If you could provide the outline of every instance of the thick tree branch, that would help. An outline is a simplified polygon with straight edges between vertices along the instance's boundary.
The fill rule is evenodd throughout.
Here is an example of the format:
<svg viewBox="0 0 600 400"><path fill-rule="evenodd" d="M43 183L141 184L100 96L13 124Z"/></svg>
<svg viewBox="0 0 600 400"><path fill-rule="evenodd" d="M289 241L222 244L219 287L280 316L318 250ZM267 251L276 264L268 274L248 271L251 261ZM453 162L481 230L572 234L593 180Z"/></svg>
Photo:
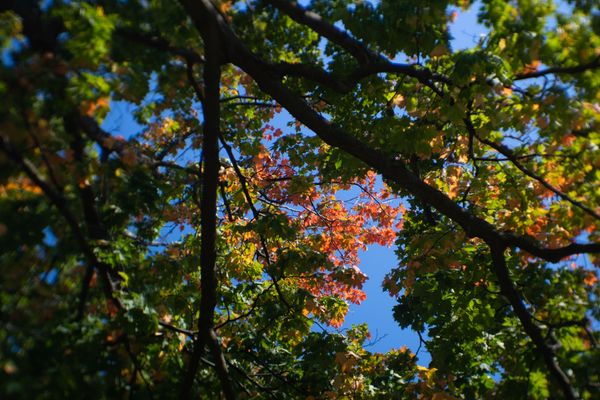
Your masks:
<svg viewBox="0 0 600 400"><path fill-rule="evenodd" d="M511 233L500 233L506 245L522 249L535 256L552 263L555 263L567 257L578 254L585 254L600 253L600 243L572 243L566 246L555 248L544 248L539 246L534 239L528 237L518 236Z"/></svg>
<svg viewBox="0 0 600 400"><path fill-rule="evenodd" d="M265 3L270 4L274 6L298 23L307 26L325 38L343 48L351 54L360 64L364 64L380 60L381 56L373 52L365 46L359 41L353 38L347 33L339 29L322 18L317 14L300 6L296 1L282 0L264 0Z"/></svg>
<svg viewBox="0 0 600 400"><path fill-rule="evenodd" d="M442 75L433 73L429 70L425 68L417 68L416 66L408 64L396 63L385 60L377 63L373 63L359 67L350 77L350 81L357 81L371 75L382 73L388 73L413 77L426 86L439 96L443 97L444 95L440 87L436 86L435 82L438 82L447 84L451 83L450 79Z"/></svg>
<svg viewBox="0 0 600 400"><path fill-rule="evenodd" d="M434 82L450 83L449 79L441 75L433 73L427 69L423 68L419 68L415 65L396 63L383 60L381 61L359 66L347 76L343 77L339 77L316 66L297 63L285 63L269 64L268 68L270 68L276 73L282 76L291 76L302 77L331 88L342 94L348 93L357 85L359 81L367 77L381 73L386 73L409 76L416 79L428 87L442 98L444 93L436 86Z"/></svg>
<svg viewBox="0 0 600 400"><path fill-rule="evenodd" d="M204 120L203 125L202 160L202 190L200 202L200 219L201 243L200 255L201 283L201 297L198 324L198 337L194 344L194 349L185 374L181 389L181 398L189 400L192 396L192 390L193 384L205 346L208 346L215 362L215 368L220 381L222 391L226 399L231 400L236 398L224 356L214 329L214 317L217 304L217 292L218 282L216 272L216 262L217 196L220 164L219 159L220 105L220 81L222 56L218 31L212 20L203 19L200 29L205 46L206 61L204 68L204 100L202 104Z"/></svg>
<svg viewBox="0 0 600 400"><path fill-rule="evenodd" d="M270 64L269 66L273 71L275 73L281 76L302 77L323 85L341 93L347 93L352 89L353 85L350 84L343 79L338 79L337 77L321 68L316 66L300 63L289 63L279 62L281 63Z"/></svg>
<svg viewBox="0 0 600 400"><path fill-rule="evenodd" d="M254 219L258 220L260 214L251 197L247 185L247 179L243 174L238 164L232 149L230 145L226 141L219 130L219 139L223 146L232 164L241 186L246 201L252 212ZM188 68L188 78L199 100L204 98L204 92L195 79L191 70ZM275 276L270 275L272 279L279 297L289 310L290 306L284 296ZM265 238L261 236L261 243L267 265L270 265L271 260Z"/></svg>
<svg viewBox="0 0 600 400"><path fill-rule="evenodd" d="M534 323L511 279L504 255L505 246L501 243L488 243L490 247L494 272L498 280L502 293L509 301L523 328L541 354L548 369L560 387L566 399L573 400L577 398L567 376L562 370L558 364L555 354L545 341L540 328Z"/></svg>
<svg viewBox="0 0 600 400"><path fill-rule="evenodd" d="M283 63L272 66L277 72L286 75L302 76L335 89L343 93L350 91L358 81L366 77L383 72L411 76L431 89L438 95L443 96L442 91L432 82L436 81L450 84L449 78L433 73L425 68L420 68L414 65L396 63L391 62L381 55L371 50L361 42L327 21L317 14L300 6L296 1L280 0L263 0L268 4L272 5L298 23L306 26L346 50L357 60L359 67L347 77L343 79L337 79L331 74L315 66L300 64Z"/></svg>
<svg viewBox="0 0 600 400"><path fill-rule="evenodd" d="M600 56L587 63L574 66L570 67L552 67L545 69L533 72L518 74L515 76L514 80L522 80L540 77L553 74L576 74L595 69L600 67Z"/></svg>

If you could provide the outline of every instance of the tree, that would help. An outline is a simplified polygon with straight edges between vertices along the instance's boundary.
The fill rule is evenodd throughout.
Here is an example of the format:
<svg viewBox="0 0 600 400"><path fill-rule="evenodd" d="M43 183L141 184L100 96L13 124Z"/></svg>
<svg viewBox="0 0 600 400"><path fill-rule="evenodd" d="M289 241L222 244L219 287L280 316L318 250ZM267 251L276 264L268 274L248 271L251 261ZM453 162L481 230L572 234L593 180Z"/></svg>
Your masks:
<svg viewBox="0 0 600 400"><path fill-rule="evenodd" d="M2 39L0 147L1 387L2 398L124 397L151 398L442 398L593 398L599 395L600 354L598 344L600 237L597 227L600 216L600 17L595 0L552 1L442 0L323 1L249 0L54 1L10 0L0 3ZM365 349L369 334L366 324L336 332L341 325L349 304L363 301L365 276L358 268L358 251L371 244L396 245L399 264L388 273L382 287L398 299L393 318L419 333L433 360L424 367L406 347L383 354ZM452 51L448 29L458 14L470 8L479 8L478 18L490 32L470 49ZM126 104L142 130L133 135L109 133L101 122Z"/></svg>

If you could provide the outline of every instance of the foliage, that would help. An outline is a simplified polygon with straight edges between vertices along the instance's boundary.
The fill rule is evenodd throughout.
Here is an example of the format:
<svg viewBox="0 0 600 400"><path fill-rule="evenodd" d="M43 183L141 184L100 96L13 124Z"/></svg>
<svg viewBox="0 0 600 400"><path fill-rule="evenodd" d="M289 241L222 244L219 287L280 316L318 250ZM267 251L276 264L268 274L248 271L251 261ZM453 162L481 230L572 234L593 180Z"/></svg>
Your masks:
<svg viewBox="0 0 600 400"><path fill-rule="evenodd" d="M600 355L598 345L600 238L600 20L597 1L514 0L336 1L234 0L60 1L9 0L1 3L0 128L0 395L4 398L242 398L311 399L598 398ZM382 287L398 300L393 313L398 325L416 330L433 361L424 367L406 346L383 354L367 350L370 336L366 324L340 330L349 306L365 300L358 253L373 244L395 247L399 262L386 276ZM465 13L475 10L488 33L466 50L453 49L450 28Z"/></svg>

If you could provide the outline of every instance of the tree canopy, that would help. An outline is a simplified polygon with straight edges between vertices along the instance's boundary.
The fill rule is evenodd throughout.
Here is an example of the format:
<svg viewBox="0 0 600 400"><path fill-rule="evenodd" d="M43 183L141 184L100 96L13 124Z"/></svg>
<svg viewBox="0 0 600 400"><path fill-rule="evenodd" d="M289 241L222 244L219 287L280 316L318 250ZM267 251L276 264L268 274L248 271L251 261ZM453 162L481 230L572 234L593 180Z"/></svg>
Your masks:
<svg viewBox="0 0 600 400"><path fill-rule="evenodd" d="M306 0L121 0L67 1L3 0L0 4L0 96L0 396L4 398L407 399L542 398L589 399L600 397L600 353L598 349L600 238L600 19L597 0L479 0ZM358 253L373 244L394 246L399 264L389 267L381 287L398 301L392 313L399 326L416 331L432 359L427 366L406 346L384 353L370 351L367 324L340 330L349 306L365 300ZM453 49L450 28L459 14L473 8L488 32L466 49ZM141 127L137 132L124 132L117 111Z"/></svg>

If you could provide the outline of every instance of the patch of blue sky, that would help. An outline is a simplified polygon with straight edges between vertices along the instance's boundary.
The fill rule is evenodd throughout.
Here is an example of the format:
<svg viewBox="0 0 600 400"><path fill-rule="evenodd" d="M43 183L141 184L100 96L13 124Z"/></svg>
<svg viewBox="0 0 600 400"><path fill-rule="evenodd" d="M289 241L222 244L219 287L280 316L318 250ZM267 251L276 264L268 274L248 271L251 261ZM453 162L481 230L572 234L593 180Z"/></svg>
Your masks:
<svg viewBox="0 0 600 400"><path fill-rule="evenodd" d="M457 7L449 7L449 13L456 12L457 16L455 20L448 25L449 32L452 38L451 41L452 51L459 51L469 49L477 46L481 41L489 33L489 29L478 21L478 15L481 4L479 2L475 2L471 7L464 11Z"/></svg>

